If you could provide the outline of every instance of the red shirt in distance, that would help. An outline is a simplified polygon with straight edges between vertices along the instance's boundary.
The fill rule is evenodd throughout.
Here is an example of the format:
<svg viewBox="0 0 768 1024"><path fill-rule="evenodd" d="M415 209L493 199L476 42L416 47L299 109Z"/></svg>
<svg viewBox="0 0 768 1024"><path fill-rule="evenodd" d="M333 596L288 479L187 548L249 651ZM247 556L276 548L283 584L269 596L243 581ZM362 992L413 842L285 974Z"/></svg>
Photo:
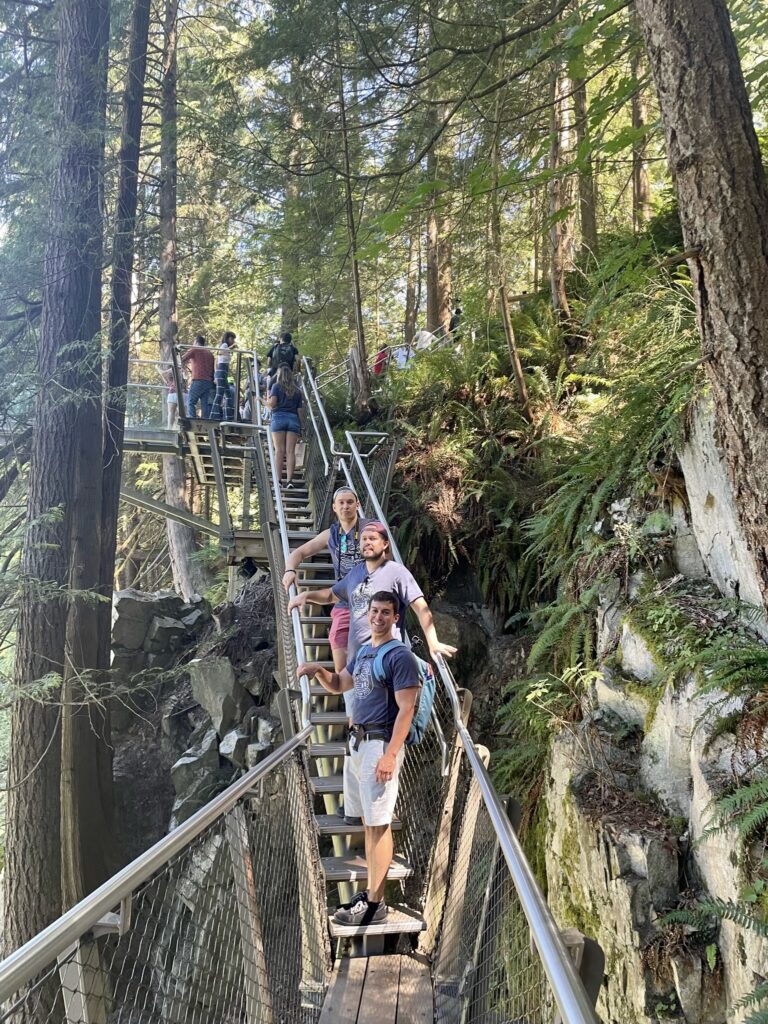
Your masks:
<svg viewBox="0 0 768 1024"><path fill-rule="evenodd" d="M210 381L214 381L214 357L212 352L206 347L195 345L189 349L182 357L182 363L189 363L192 371L192 380Z"/></svg>

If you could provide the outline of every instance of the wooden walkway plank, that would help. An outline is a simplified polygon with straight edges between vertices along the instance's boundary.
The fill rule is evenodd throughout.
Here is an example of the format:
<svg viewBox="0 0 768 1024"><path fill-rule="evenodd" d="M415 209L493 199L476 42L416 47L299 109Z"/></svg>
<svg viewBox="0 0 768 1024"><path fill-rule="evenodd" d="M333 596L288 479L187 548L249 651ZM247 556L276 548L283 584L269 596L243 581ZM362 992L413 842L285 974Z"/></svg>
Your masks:
<svg viewBox="0 0 768 1024"><path fill-rule="evenodd" d="M368 967L358 1016L356 1024L394 1024L397 1012L401 956L396 955L382 955L368 958Z"/></svg>
<svg viewBox="0 0 768 1024"><path fill-rule="evenodd" d="M337 962L336 968L322 1009L319 1024L356 1024L366 972L367 962L366 958L345 958Z"/></svg>
<svg viewBox="0 0 768 1024"><path fill-rule="evenodd" d="M396 1024L432 1024L434 1017L432 984L428 964L409 956L402 956L401 963Z"/></svg>

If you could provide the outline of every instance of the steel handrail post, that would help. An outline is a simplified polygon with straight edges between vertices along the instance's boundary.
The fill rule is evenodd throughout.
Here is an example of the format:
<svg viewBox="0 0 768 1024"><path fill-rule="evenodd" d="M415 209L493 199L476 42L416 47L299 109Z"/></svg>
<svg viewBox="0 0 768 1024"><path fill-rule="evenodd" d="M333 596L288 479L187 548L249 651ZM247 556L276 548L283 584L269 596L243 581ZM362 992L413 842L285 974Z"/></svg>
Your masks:
<svg viewBox="0 0 768 1024"><path fill-rule="evenodd" d="M306 401L306 407L308 411L312 425L313 430L318 439L321 455L323 460L326 477L328 475L330 467L319 433L317 424L311 402L307 393L306 384L302 378L301 385Z"/></svg>
<svg viewBox="0 0 768 1024"><path fill-rule="evenodd" d="M57 957L92 928L107 913L111 911L173 857L187 846L208 827L230 810L232 806L309 738L311 727L308 723L303 729L206 805L97 889L0 963L0 1006L57 959Z"/></svg>
<svg viewBox="0 0 768 1024"><path fill-rule="evenodd" d="M290 554L290 545L287 525L280 488L280 482L271 438L268 430L266 440L271 474L275 496L275 508L277 515L283 553L284 564ZM304 663L304 647L301 621L298 609L293 609L291 613L291 622L297 660L297 664ZM302 728L308 726L310 721L310 687L307 677L303 676L298 679L302 697ZM289 598L297 596L298 592L294 581L288 591ZM277 584L282 587L282 580Z"/></svg>
<svg viewBox="0 0 768 1024"><path fill-rule="evenodd" d="M316 383L309 367L305 366L303 371L306 375L309 381L324 427L329 444L329 454L332 456L343 456L350 453L337 450L335 446L335 441L328 417L321 399L319 395Z"/></svg>
<svg viewBox="0 0 768 1024"><path fill-rule="evenodd" d="M346 431L345 436L353 458L357 464L358 469L364 482L378 519L386 523L386 519L383 511L378 499L358 448L350 431ZM390 530L389 530L390 549L392 554L396 561L404 564L398 548Z"/></svg>

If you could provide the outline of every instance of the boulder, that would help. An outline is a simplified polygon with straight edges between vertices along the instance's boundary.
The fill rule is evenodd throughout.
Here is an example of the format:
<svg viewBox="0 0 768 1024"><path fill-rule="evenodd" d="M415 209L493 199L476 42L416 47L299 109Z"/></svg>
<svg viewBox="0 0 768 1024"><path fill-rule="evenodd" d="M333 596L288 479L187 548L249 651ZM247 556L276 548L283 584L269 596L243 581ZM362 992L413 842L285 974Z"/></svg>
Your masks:
<svg viewBox="0 0 768 1024"><path fill-rule="evenodd" d="M187 628L183 622L169 616L155 616L149 625L144 643L144 649L149 652L157 654L177 650L182 644L188 633Z"/></svg>
<svg viewBox="0 0 768 1024"><path fill-rule="evenodd" d="M158 611L153 594L146 594L132 589L115 593L113 600L113 614L112 643L114 647L135 650L141 648L151 621Z"/></svg>
<svg viewBox="0 0 768 1024"><path fill-rule="evenodd" d="M182 798L191 790L195 788L199 771L216 771L219 767L219 756L216 733L213 728L209 728L201 738L182 755L173 765L171 769L171 776L177 795Z"/></svg>
<svg viewBox="0 0 768 1024"><path fill-rule="evenodd" d="M247 745L245 755L245 765L247 769L251 769L266 758L272 750L272 742L252 742Z"/></svg>
<svg viewBox="0 0 768 1024"><path fill-rule="evenodd" d="M632 626L631 622L625 618L622 623L619 644L619 652L622 668L625 673L645 682L658 678L660 671L660 667L644 639Z"/></svg>
<svg viewBox="0 0 768 1024"><path fill-rule="evenodd" d="M212 770L207 768L197 769L190 773L185 779L187 787L183 796L179 796L173 804L170 828L174 827L187 819L219 793L223 791L233 780L235 769L230 765Z"/></svg>
<svg viewBox="0 0 768 1024"><path fill-rule="evenodd" d="M679 498L674 498L672 508L672 519L674 530L672 553L673 562L676 570L687 578L694 579L704 579L708 576L706 567L697 543L684 502Z"/></svg>
<svg viewBox="0 0 768 1024"><path fill-rule="evenodd" d="M593 682L593 699L596 705L601 708L608 708L630 725L637 726L643 728L652 705L651 698L643 695L639 688L627 689L625 680L618 676L608 667L604 666Z"/></svg>
<svg viewBox="0 0 768 1024"><path fill-rule="evenodd" d="M242 721L246 713L253 703L252 699L235 677L234 669L229 659L221 657L211 657L192 661L189 666L194 699L206 710L212 721L217 734L222 737Z"/></svg>
<svg viewBox="0 0 768 1024"><path fill-rule="evenodd" d="M112 675L114 681L127 682L147 667L145 653L142 649L127 649L118 647L113 650L111 665Z"/></svg>
<svg viewBox="0 0 768 1024"><path fill-rule="evenodd" d="M196 633L207 620L205 613L198 608L183 616L180 621L183 623L189 633Z"/></svg>
<svg viewBox="0 0 768 1024"><path fill-rule="evenodd" d="M251 740L249 733L241 728L229 730L223 738L219 746L219 755L226 759L239 768L244 768L246 764L246 750Z"/></svg>

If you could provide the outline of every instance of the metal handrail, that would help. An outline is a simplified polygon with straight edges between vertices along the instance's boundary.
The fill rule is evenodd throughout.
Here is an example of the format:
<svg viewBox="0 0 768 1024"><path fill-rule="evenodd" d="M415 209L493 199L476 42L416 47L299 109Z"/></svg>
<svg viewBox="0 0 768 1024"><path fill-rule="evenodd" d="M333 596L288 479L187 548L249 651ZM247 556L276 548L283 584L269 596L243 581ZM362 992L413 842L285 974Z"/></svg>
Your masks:
<svg viewBox="0 0 768 1024"><path fill-rule="evenodd" d="M324 405L320 397L316 382L309 366L305 365L302 371L309 381L313 396L317 405L323 424L329 447L329 453L331 457L336 457L348 455L348 452L337 450L333 433Z"/></svg>
<svg viewBox="0 0 768 1024"><path fill-rule="evenodd" d="M62 916L0 963L0 1006L23 986L31 981L109 913L213 823L231 809L240 799L309 739L312 725L306 724L300 731L229 787Z"/></svg>
<svg viewBox="0 0 768 1024"><path fill-rule="evenodd" d="M561 937L556 922L526 859L508 816L462 718L461 707L454 679L442 655L435 654L434 659L452 708L454 724L478 785L506 862L558 1008L566 1024L600 1024L598 1019ZM367 490L369 499L379 519L386 524L386 519L352 434L348 430L346 438L354 461ZM391 554L402 565L403 561L390 530Z"/></svg>
<svg viewBox="0 0 768 1024"><path fill-rule="evenodd" d="M280 488L280 481L273 447L268 430L266 436L266 443L275 498L275 508L277 516L284 561L290 556L290 543L286 518ZM291 613L291 624L298 666L305 661L304 648L304 641L300 614L298 609L293 609ZM310 706L311 702L310 685L306 675L298 678L302 696L302 729L310 725ZM290 598L297 596L298 592L294 581L290 587L288 593ZM282 581L278 584L282 586Z"/></svg>

